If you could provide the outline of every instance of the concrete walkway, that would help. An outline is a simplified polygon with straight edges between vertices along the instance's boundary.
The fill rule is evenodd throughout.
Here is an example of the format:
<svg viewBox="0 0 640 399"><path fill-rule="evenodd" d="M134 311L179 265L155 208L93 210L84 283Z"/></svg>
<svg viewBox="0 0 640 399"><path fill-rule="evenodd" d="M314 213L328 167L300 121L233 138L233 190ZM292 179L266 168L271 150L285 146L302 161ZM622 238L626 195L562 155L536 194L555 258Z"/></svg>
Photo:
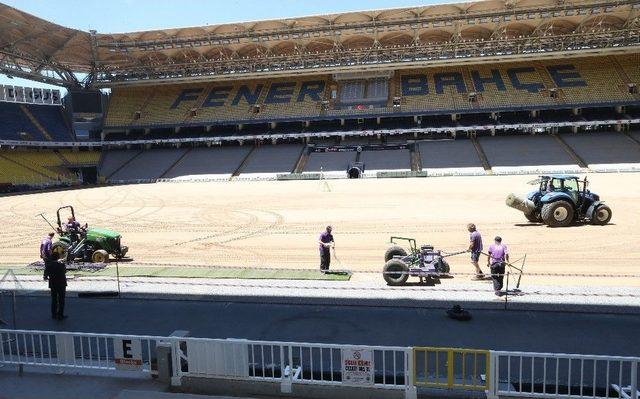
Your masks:
<svg viewBox="0 0 640 399"><path fill-rule="evenodd" d="M489 281L448 284L447 279L431 285L413 284L401 287L389 287L383 282L283 280L196 279L188 278L122 278L119 285L115 278L92 277L79 277L70 280L68 290L72 292L84 292L103 293L120 291L122 295L128 297L201 299L238 302L291 303L325 305L338 304L343 305L441 307L449 307L455 303L463 303L467 308L482 309L504 309L506 300L508 309L533 310L561 310L587 312L632 313L640 314L640 287L580 287L524 286L520 292L513 292L511 282L510 295L497 301ZM48 295L46 283L37 276L17 276L17 283L9 281L0 284L0 289L14 289L19 286L22 291L32 293L38 292Z"/></svg>

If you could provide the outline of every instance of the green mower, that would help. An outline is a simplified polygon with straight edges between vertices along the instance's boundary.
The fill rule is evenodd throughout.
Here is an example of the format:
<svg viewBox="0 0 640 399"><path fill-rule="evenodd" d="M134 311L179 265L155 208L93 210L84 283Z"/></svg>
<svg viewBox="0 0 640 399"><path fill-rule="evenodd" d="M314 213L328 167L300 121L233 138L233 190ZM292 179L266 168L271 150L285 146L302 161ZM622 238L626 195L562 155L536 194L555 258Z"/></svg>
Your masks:
<svg viewBox="0 0 640 399"><path fill-rule="evenodd" d="M73 206L65 206L57 209L57 231L60 238L52 245L52 252L57 253L61 259L65 259L68 263L76 261L99 263L107 263L110 256L120 259L124 258L128 251L128 246L121 246L121 236L119 233L104 229L96 228L87 228L87 225L71 229L63 229L61 215L61 211L68 210L75 221L75 214Z"/></svg>

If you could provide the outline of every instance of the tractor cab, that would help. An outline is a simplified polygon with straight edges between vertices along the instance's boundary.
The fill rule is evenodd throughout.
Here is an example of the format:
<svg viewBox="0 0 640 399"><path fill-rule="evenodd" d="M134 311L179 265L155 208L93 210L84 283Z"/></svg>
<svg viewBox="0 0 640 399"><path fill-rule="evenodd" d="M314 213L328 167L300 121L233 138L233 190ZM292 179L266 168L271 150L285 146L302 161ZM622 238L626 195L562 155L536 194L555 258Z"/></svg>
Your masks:
<svg viewBox="0 0 640 399"><path fill-rule="evenodd" d="M586 179L582 181L575 176L554 175L552 176L542 176L540 179L540 186L539 190L542 195L541 201L545 202L550 199L559 195L565 194L569 196L572 202L576 205L580 203L586 188ZM579 186L582 182L582 187Z"/></svg>

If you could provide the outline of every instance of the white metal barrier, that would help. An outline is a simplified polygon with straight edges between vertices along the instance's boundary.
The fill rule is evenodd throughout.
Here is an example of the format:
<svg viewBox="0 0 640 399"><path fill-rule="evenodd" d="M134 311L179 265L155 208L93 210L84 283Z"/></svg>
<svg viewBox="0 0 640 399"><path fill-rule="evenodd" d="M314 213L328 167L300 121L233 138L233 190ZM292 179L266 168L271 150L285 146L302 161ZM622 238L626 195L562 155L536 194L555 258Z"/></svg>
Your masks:
<svg viewBox="0 0 640 399"><path fill-rule="evenodd" d="M331 386L356 386L377 389L404 390L406 398L416 398L416 366L413 347L400 347L360 346L261 341L192 338L18 330L0 330L0 364L7 364L93 370L117 370L152 374L158 370L158 348L171 351L172 363L172 382L177 385L186 377L216 378L280 383L282 392L292 392L292 385L309 384ZM487 397L568 398L604 398L639 399L638 387L640 358L633 357L492 351L489 355L486 388ZM457 378L454 361L449 369L451 384L442 387L452 389L469 389L467 385L456 384Z"/></svg>
<svg viewBox="0 0 640 399"><path fill-rule="evenodd" d="M30 366L46 366L92 370L116 370L152 373L157 371L157 349L159 345L170 345L172 360L172 384L179 385L183 377L202 377L256 381L268 381L280 383L283 392L290 392L294 384L345 385L381 389L405 390L408 397L415 397L412 381L412 349L408 347L382 347L258 341L146 336L18 330L0 330L0 364L10 364ZM352 364L344 363L353 355ZM356 368L350 370L344 366Z"/></svg>
<svg viewBox="0 0 640 399"><path fill-rule="evenodd" d="M108 334L98 334L21 330L0 330L0 363L30 366L46 366L62 368L69 368L103 370L124 370L151 373L156 370L156 345L167 338L148 336L132 336Z"/></svg>
<svg viewBox="0 0 640 399"><path fill-rule="evenodd" d="M511 352L493 351L491 354L492 380L489 396L499 397L576 398L607 398L638 399L638 377L640 358L628 357L541 353Z"/></svg>
<svg viewBox="0 0 640 399"><path fill-rule="evenodd" d="M180 338L175 343L176 351L174 361L178 379L182 377L212 377L269 381L281 383L283 392L290 392L293 384L355 385L373 388L408 390L412 390L412 349L407 347L388 347L340 345L240 340L217 340L193 338ZM370 375L370 380L354 381L348 380L350 374L344 370L346 359L356 351L365 361L369 361L370 370L362 372L362 376Z"/></svg>

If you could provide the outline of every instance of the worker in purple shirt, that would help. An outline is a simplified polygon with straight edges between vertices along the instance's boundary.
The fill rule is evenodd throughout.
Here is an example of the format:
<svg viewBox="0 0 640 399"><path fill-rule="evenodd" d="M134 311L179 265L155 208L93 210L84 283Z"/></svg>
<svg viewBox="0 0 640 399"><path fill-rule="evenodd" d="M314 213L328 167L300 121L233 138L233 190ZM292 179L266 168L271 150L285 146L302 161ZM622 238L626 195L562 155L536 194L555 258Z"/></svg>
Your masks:
<svg viewBox="0 0 640 399"><path fill-rule="evenodd" d="M493 281L494 292L497 296L501 296L506 265L509 261L509 254L507 246L502 243L502 237L496 236L493 244L489 246L488 252L489 258L488 256L487 266L489 266L491 271L491 277Z"/></svg>
<svg viewBox="0 0 640 399"><path fill-rule="evenodd" d="M332 226L327 226L325 232L321 233L318 240L320 256L320 269L322 273L324 273L329 270L330 262L330 253L331 247L335 246L334 239L332 233Z"/></svg>
<svg viewBox="0 0 640 399"><path fill-rule="evenodd" d="M479 260L483 247L482 238L480 232L478 232L476 227L474 223L470 223L466 226L470 234L469 245L467 251L471 253L471 262L475 269L476 275L473 280L480 280L484 279L484 275L479 265Z"/></svg>
<svg viewBox="0 0 640 399"><path fill-rule="evenodd" d="M73 241L80 240L86 231L87 225L83 226L72 216L69 216L66 224L65 225L65 231L71 236Z"/></svg>
<svg viewBox="0 0 640 399"><path fill-rule="evenodd" d="M52 253L52 246L53 242L52 241L55 234L52 232L50 232L47 237L46 237L41 241L40 248L40 256L42 260L46 260L50 258Z"/></svg>

